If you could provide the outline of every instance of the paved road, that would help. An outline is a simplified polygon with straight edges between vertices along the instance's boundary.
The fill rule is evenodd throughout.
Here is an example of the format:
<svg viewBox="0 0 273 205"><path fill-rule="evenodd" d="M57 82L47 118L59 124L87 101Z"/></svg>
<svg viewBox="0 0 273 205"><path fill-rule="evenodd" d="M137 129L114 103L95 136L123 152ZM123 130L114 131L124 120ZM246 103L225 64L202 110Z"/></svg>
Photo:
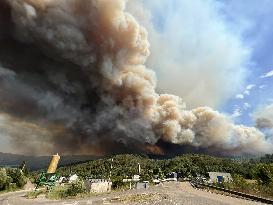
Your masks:
<svg viewBox="0 0 273 205"><path fill-rule="evenodd" d="M48 200L43 196L33 200L29 200L24 197L25 193L23 192L0 195L0 204L7 205L75 205L100 205L105 204L118 205L122 204L137 205L141 205L145 204L150 205L261 205L261 203L258 203L241 199L233 198L195 189L191 187L189 183L178 183L167 183L163 185L152 187L147 190L114 191L108 194L99 195L84 199L76 200L72 200L56 201Z"/></svg>
<svg viewBox="0 0 273 205"><path fill-rule="evenodd" d="M0 196L0 205L7 205L11 204L9 202L10 199L16 198L20 198L20 196L24 196L27 192L28 191L19 191L15 192L2 194Z"/></svg>

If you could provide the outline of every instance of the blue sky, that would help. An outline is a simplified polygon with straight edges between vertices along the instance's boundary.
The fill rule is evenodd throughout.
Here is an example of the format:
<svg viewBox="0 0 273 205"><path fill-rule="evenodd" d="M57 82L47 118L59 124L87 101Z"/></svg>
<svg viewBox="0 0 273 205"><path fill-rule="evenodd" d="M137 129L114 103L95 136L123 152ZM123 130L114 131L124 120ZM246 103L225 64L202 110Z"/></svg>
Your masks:
<svg viewBox="0 0 273 205"><path fill-rule="evenodd" d="M246 87L238 91L237 97L229 100L225 104L221 109L226 112L232 113L232 112L237 111L241 115L237 117L236 122L250 125L254 124L251 118L251 114L258 108L268 104L273 103L273 73L269 73L273 70L273 23L272 19L273 9L273 1L263 0L259 1L255 0L245 1L229 0L227 1L222 1L222 11L228 22L233 26L240 29L243 42L251 48L251 57L250 55L251 64L246 68L250 71L246 81ZM247 86L252 89L247 90Z"/></svg>

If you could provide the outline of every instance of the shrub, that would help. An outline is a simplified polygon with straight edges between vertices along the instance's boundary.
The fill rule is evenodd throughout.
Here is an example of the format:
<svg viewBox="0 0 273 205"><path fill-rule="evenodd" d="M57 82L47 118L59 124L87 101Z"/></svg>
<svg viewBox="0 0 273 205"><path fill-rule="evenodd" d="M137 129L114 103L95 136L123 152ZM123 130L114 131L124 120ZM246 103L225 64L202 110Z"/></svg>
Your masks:
<svg viewBox="0 0 273 205"><path fill-rule="evenodd" d="M145 173L141 175L141 180L144 181L148 181L152 182L152 178L149 174Z"/></svg>
<svg viewBox="0 0 273 205"><path fill-rule="evenodd" d="M78 180L72 183L67 186L63 187L59 186L54 187L53 189L48 192L47 197L51 199L61 199L69 197L73 197L78 196L76 195L86 192L84 184L82 180Z"/></svg>
<svg viewBox="0 0 273 205"><path fill-rule="evenodd" d="M257 180L262 184L265 185L269 184L273 182L273 164L259 164L255 167L254 171L254 175Z"/></svg>
<svg viewBox="0 0 273 205"><path fill-rule="evenodd" d="M62 199L67 197L67 188L58 186L56 187L55 187L48 192L47 194L47 198L52 199Z"/></svg>
<svg viewBox="0 0 273 205"><path fill-rule="evenodd" d="M262 194L266 196L264 197L273 198L273 182L270 183L266 185L258 185L258 190L259 188L260 194Z"/></svg>
<svg viewBox="0 0 273 205"><path fill-rule="evenodd" d="M36 191L29 192L27 193L26 198L30 199L34 199L38 197L40 194L44 194L46 192L43 190L34 190Z"/></svg>
<svg viewBox="0 0 273 205"><path fill-rule="evenodd" d="M12 179L12 183L15 183L18 188L22 188L27 182L27 178L26 178L21 170L17 169L7 169L7 175L11 177Z"/></svg>
<svg viewBox="0 0 273 205"><path fill-rule="evenodd" d="M235 174L234 176L233 174L233 179L231 183L227 182L225 182L222 184L224 188L240 191L244 191L248 189L249 188L249 184L247 182L241 175Z"/></svg>
<svg viewBox="0 0 273 205"><path fill-rule="evenodd" d="M10 186L11 181L12 183L12 178L7 175L6 169L0 169L0 191L3 190L5 190L9 188Z"/></svg>
<svg viewBox="0 0 273 205"><path fill-rule="evenodd" d="M77 194L84 193L86 191L85 186L82 180L78 180L70 184L66 192L67 194L67 196L76 196Z"/></svg>
<svg viewBox="0 0 273 205"><path fill-rule="evenodd" d="M112 176L111 181L112 179L112 185L114 189L121 188L125 186L124 182L123 181L123 177L121 176Z"/></svg>

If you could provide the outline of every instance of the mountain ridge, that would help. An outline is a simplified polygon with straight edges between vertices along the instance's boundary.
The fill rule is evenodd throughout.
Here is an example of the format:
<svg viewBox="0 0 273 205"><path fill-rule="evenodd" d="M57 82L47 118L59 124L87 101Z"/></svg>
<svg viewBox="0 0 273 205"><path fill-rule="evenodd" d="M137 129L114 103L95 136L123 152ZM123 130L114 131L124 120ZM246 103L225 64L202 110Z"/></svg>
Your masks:
<svg viewBox="0 0 273 205"><path fill-rule="evenodd" d="M24 161L25 161L28 169L31 170L46 169L51 159L51 156L38 156L24 155L0 152L0 166L5 166L9 167L10 166L19 166ZM64 155L66 156L61 156L61 160L60 161L59 166L63 166L87 161L100 158L100 157L92 155Z"/></svg>

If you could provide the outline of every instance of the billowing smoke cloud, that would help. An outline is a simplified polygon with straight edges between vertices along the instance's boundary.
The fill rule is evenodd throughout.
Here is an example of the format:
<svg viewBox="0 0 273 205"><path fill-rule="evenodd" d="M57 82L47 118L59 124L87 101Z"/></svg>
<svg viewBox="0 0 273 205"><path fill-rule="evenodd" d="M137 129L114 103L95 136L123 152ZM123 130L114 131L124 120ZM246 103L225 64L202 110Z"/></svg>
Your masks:
<svg viewBox="0 0 273 205"><path fill-rule="evenodd" d="M254 128L235 125L224 115L207 107L203 107L187 110L185 104L179 96L156 93L156 78L154 72L146 67L145 63L150 55L148 37L148 33L126 9L126 0L120 0L110 1L106 0L8 0L0 4L0 42L0 81L1 111L0 132L3 137L9 135L13 144L30 152L39 154L44 152L104 154L110 153L151 151L157 153L166 152L164 143L193 146L208 149L212 148L218 151L252 153L271 152L273 147L261 132Z"/></svg>
<svg viewBox="0 0 273 205"><path fill-rule="evenodd" d="M263 129L264 128L273 128L273 104L271 104L269 105L260 107L253 115L253 116L256 121L256 127Z"/></svg>
<svg viewBox="0 0 273 205"><path fill-rule="evenodd" d="M253 114L252 116L254 119L256 123L256 127L262 131L266 137L269 142L270 140L272 144L273 142L273 104L271 104L264 106L260 106Z"/></svg>
<svg viewBox="0 0 273 205"><path fill-rule="evenodd" d="M148 1L141 0L137 1L129 1L128 9L147 29L149 33L149 40L151 43L151 55L146 64L158 73L158 90L180 96L182 96L188 107L193 108L205 105L215 108L219 108L228 99L234 96L238 90L244 86L244 80L248 73L246 68L249 63L250 53L251 49L244 45L238 27L234 31L232 26L221 12L222 6L220 2L211 0L197 0L193 1L181 0L150 0Z"/></svg>

